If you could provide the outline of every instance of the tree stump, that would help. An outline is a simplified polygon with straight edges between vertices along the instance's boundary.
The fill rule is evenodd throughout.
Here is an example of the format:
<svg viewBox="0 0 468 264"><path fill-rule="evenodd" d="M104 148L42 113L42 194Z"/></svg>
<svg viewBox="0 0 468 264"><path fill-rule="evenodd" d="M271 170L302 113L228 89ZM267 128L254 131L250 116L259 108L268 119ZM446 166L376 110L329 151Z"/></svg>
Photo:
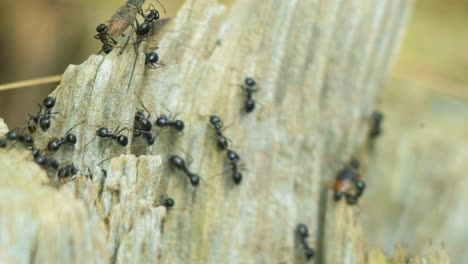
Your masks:
<svg viewBox="0 0 468 264"><path fill-rule="evenodd" d="M227 6L213 0L193 1L186 2L167 28L158 44L158 53L166 66L156 69L145 68L145 52L152 50L153 42L142 43L137 52L130 43L120 56L118 48L107 56L93 55L81 65L70 65L63 76L62 82L52 94L58 100L53 110L61 113L47 132L36 135L37 146L44 148L51 137L64 135L71 129L79 138L75 147L62 148L55 156L64 165L73 163L81 170L75 179L63 181L53 174L48 187L43 172L33 166L24 153L10 156L12 150L0 152L0 164L6 169L2 176L11 180L13 188L0 187L2 198L0 237L13 237L2 242L0 257L2 263L300 263L307 261L294 235L296 225L301 222L309 226L309 244L316 249L315 263L386 263L382 253L368 250L363 237L365 231L354 217L359 208L333 202L330 187L338 170L353 156L365 158L370 116L377 105L382 85L389 72L411 5L407 0L387 1L344 1L336 0L258 1L238 0ZM183 135L168 130L158 130L156 145L148 147L142 139L131 136L135 111L148 108L152 121L158 115L177 115L186 125ZM230 147L239 153L246 170L240 186L233 183L225 152L216 147L216 136L206 117L213 114L219 115L228 128L223 132L231 140ZM170 168L167 158L174 153L192 162L187 166L204 179L198 187L191 186L184 175ZM243 112L244 99L241 89L231 84L242 84L246 76L255 78L259 90L254 95L259 107L252 113ZM96 129L106 127L113 131L123 127L130 140L126 147L96 137ZM35 225L21 236L12 236L18 229L4 223ZM24 196L25 203L20 206L10 202L26 188L35 190ZM161 203L167 195L176 201L176 208L167 210ZM21 222L14 219L20 212L31 212Z"/></svg>

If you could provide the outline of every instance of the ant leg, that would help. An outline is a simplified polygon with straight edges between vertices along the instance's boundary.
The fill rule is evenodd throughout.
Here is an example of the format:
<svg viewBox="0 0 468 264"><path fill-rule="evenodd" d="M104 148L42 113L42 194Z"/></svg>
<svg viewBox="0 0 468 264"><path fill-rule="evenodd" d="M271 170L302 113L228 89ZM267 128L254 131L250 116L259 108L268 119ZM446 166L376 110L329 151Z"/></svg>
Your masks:
<svg viewBox="0 0 468 264"><path fill-rule="evenodd" d="M155 67L155 69L165 67L166 65L164 63L160 62L154 64L159 65Z"/></svg>
<svg viewBox="0 0 468 264"><path fill-rule="evenodd" d="M132 33L133 33L135 29L133 24L132 22L130 31L127 35L127 39L118 54L119 55L121 55L128 44L132 35Z"/></svg>

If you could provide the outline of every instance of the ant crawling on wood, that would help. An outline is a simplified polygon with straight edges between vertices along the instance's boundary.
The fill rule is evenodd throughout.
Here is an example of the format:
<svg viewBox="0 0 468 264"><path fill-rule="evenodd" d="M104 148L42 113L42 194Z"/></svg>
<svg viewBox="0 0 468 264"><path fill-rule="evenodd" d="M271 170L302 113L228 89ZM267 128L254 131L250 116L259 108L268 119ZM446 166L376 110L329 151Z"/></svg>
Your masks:
<svg viewBox="0 0 468 264"><path fill-rule="evenodd" d="M310 247L307 241L307 239L309 235L308 231L308 227L305 224L299 223L296 228L296 232L298 236L299 240L304 250L304 253L307 261L308 261L313 258L314 254L315 256L315 251Z"/></svg>
<svg viewBox="0 0 468 264"><path fill-rule="evenodd" d="M28 114L29 118L28 125L28 130L32 133L36 132L36 127L39 123L39 125L42 131L47 131L51 124L50 120L53 114L58 114L56 113L51 113L52 109L55 105L56 101L54 97L49 96L44 99L42 105L40 105L40 109L38 113L34 116ZM42 114L42 109L45 109L44 113Z"/></svg>
<svg viewBox="0 0 468 264"><path fill-rule="evenodd" d="M382 124L384 117L384 115L379 111L374 111L372 114L372 123L373 123L369 134L370 138L374 139L375 138L382 134Z"/></svg>
<svg viewBox="0 0 468 264"><path fill-rule="evenodd" d="M348 204L351 205L356 204L359 198L361 197L366 186L364 181L360 180L358 172L360 165L358 160L353 159L350 164L341 170L337 175L335 183L333 187L334 193L334 200L339 201L345 196Z"/></svg>

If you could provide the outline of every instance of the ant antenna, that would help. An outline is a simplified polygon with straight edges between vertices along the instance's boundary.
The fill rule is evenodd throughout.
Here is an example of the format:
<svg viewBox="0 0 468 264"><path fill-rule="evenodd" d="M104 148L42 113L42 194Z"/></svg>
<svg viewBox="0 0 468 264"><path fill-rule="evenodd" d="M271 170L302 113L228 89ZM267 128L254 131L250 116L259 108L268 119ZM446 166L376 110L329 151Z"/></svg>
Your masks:
<svg viewBox="0 0 468 264"><path fill-rule="evenodd" d="M166 10L164 6L161 4L159 0L154 0L157 2L158 2L159 5L163 8L164 14L166 14Z"/></svg>

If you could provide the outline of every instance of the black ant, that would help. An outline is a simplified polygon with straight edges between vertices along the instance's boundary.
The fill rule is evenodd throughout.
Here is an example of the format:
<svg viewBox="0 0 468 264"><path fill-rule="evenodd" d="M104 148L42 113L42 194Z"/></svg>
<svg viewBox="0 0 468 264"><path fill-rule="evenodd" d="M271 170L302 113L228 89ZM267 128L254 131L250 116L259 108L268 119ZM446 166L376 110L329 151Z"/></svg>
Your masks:
<svg viewBox="0 0 468 264"><path fill-rule="evenodd" d="M117 135L125 129L118 130L118 128L117 127L116 132L112 133L108 128L102 127L96 131L96 135L99 137L107 139L109 139L109 138L115 141L120 145L124 147L127 146L128 142L128 137L124 135Z"/></svg>
<svg viewBox="0 0 468 264"><path fill-rule="evenodd" d="M176 155L172 155L171 157L170 155L169 161L172 166L182 171L188 177L190 182L192 186L198 186L200 180L200 176L194 173L190 172L186 165L185 161L180 157Z"/></svg>
<svg viewBox="0 0 468 264"><path fill-rule="evenodd" d="M304 224L301 223L297 225L296 231L299 238L300 243L301 243L304 250L305 256L307 261L308 261L314 257L315 253L315 252L309 245L307 241L307 239L309 235L308 231L308 227Z"/></svg>
<svg viewBox="0 0 468 264"><path fill-rule="evenodd" d="M73 145L77 142L77 138L75 134L69 132L73 129L73 128L68 131L67 132L64 137L56 138L55 138L50 141L49 142L47 147L49 151L55 151L59 150L60 147L65 144Z"/></svg>
<svg viewBox="0 0 468 264"><path fill-rule="evenodd" d="M58 173L58 177L63 179L64 178L70 177L75 175L78 171L78 169L72 164L70 165L68 165L59 169Z"/></svg>
<svg viewBox="0 0 468 264"><path fill-rule="evenodd" d="M350 164L340 171L336 177L336 181L333 187L334 193L334 200L337 201L341 200L343 198L343 194L346 198L347 204L352 205L357 203L358 199L362 194L366 187L365 182L357 178L359 175L357 171L360 166L359 161L353 159ZM354 185L354 194L352 194L353 187Z"/></svg>
<svg viewBox="0 0 468 264"><path fill-rule="evenodd" d="M375 138L382 134L382 122L384 118L384 115L379 111L374 111L372 115L373 124L369 134L371 138Z"/></svg>
<svg viewBox="0 0 468 264"><path fill-rule="evenodd" d="M228 149L227 148L229 139L222 134L222 130L223 124L220 118L221 117L219 117L215 115L211 115L209 121L210 119L210 122L213 126L215 130L217 137L217 141L218 147L222 150Z"/></svg>
<svg viewBox="0 0 468 264"><path fill-rule="evenodd" d="M175 202L172 198L166 197L168 198L164 198L162 205L168 209L173 208L175 206Z"/></svg>
<svg viewBox="0 0 468 264"><path fill-rule="evenodd" d="M34 141L33 137L29 134L20 134L18 138L20 142L22 142L25 146L29 148L33 146L34 145Z"/></svg>
<svg viewBox="0 0 468 264"><path fill-rule="evenodd" d="M36 126L39 122L41 127L44 131L48 129L48 125L50 128L50 115L51 115L50 111L47 112L48 109L52 109L54 107L55 103L55 98L49 96L44 99L42 105L39 105L39 112L34 116L28 114L29 118L28 123L28 130L33 134L36 130ZM41 118L46 114L42 114L42 110L46 108L47 118Z"/></svg>
<svg viewBox="0 0 468 264"><path fill-rule="evenodd" d="M164 128L171 127L175 129L175 130L179 132L183 132L185 125L183 121L179 119L176 119L177 114L174 118L172 118L172 114L168 109L169 113L169 117L164 114L158 117L157 118L154 124L156 126L160 128Z"/></svg>
<svg viewBox="0 0 468 264"><path fill-rule="evenodd" d="M141 9L137 12L144 18L144 22L142 24L138 24L138 21L136 21L137 26L136 30L137 40L134 47L138 47L139 43L141 43L142 39L152 30L152 23L160 18L159 12L154 8L153 7L147 15L144 14L142 9Z"/></svg>
<svg viewBox="0 0 468 264"><path fill-rule="evenodd" d="M35 162L39 165L43 167L47 167L52 168L56 170L58 169L60 165L58 161L55 159L51 159L53 158L48 159L43 156L41 152L43 152L41 150L33 147L32 150L32 154Z"/></svg>
<svg viewBox="0 0 468 264"><path fill-rule="evenodd" d="M133 128L135 132L134 132L133 136L136 137L143 136L143 137L149 146L153 145L156 139L155 134L154 136L151 132L152 128L152 124L150 120L149 121L150 115L150 113L146 117L144 112L140 110L138 110L135 114L134 120L134 124ZM144 105L140 102L144 109L148 114L149 112Z"/></svg>
<svg viewBox="0 0 468 264"><path fill-rule="evenodd" d="M22 134L19 132L15 130L11 130L6 133L5 138L2 139L3 143L0 145L4 145L5 148L9 140L10 141L18 141L28 148L30 148L34 145L34 141L33 137L29 134Z"/></svg>
<svg viewBox="0 0 468 264"><path fill-rule="evenodd" d="M239 85L241 89L245 92L246 98L244 104L244 110L248 113L252 112L255 108L256 104L256 102L253 98L253 93L259 91L253 87L257 84L253 78L247 77L245 80L245 86L241 85Z"/></svg>
<svg viewBox="0 0 468 264"><path fill-rule="evenodd" d="M145 115L142 111L138 111L135 113L134 122L134 129L139 131L134 134L138 133L142 134L141 133L140 131L149 132L150 132L152 128L152 124L150 120L149 119L150 115L146 116ZM136 135L139 136L139 135L140 134Z"/></svg>
<svg viewBox="0 0 468 264"><path fill-rule="evenodd" d="M154 124L156 126L159 128L166 128L171 127L175 129L175 130L179 132L183 132L185 125L183 121L179 119L176 119L178 115L177 113L174 117L172 117L172 113L168 108L164 107L169 113L169 117L165 114L158 116L157 117Z"/></svg>
<svg viewBox="0 0 468 264"><path fill-rule="evenodd" d="M48 96L50 97L46 97L43 101L43 105L40 106L40 109L38 113L34 116L29 115L28 128L31 133L34 133L36 130L36 126L38 123L42 131L47 131L51 124L51 123L50 119L53 114L57 114L51 112L53 107L55 106L55 102L56 102L55 98ZM44 114L42 114L42 111L44 107L45 109Z"/></svg>
<svg viewBox="0 0 468 264"><path fill-rule="evenodd" d="M232 171L233 173L232 178L233 180L236 185L240 184L242 180L242 175L239 171L239 166L240 157L235 151L228 149L227 152L227 156L231 166L232 166Z"/></svg>
<svg viewBox="0 0 468 264"><path fill-rule="evenodd" d="M145 64L149 67L153 69L154 69L165 66L163 63L158 63L159 59L159 56L156 51L151 51L153 52L146 53ZM157 65L159 66L156 66Z"/></svg>
<svg viewBox="0 0 468 264"><path fill-rule="evenodd" d="M109 28L106 24L101 24L97 26L96 31L99 33L94 36L95 39L99 39L102 43L103 45L101 50L98 54L102 52L108 54L112 51L113 47L113 46L117 44L116 40L112 38L108 32Z"/></svg>

